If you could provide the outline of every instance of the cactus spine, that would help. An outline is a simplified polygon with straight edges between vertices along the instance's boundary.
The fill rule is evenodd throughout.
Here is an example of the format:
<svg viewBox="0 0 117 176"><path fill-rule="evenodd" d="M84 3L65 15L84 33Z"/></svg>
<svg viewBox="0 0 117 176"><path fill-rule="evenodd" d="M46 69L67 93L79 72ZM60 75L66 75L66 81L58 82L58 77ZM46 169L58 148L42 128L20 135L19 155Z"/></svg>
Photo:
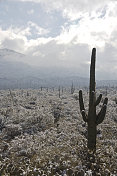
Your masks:
<svg viewBox="0 0 117 176"><path fill-rule="evenodd" d="M90 72L90 77L89 94L89 106L88 115L86 114L84 106L83 99L82 90L79 91L79 97L80 111L82 115L84 121L87 122L88 126L88 143L87 145L88 149L95 152L96 150L96 143L97 127L98 124L102 123L102 122L104 119L106 112L108 100L108 98L105 98L104 101L103 105L99 113L97 115L96 112L96 106L100 103L102 96L102 94L101 93L97 99L96 100L95 84L95 69L96 53L96 49L94 48L93 47L91 59Z"/></svg>

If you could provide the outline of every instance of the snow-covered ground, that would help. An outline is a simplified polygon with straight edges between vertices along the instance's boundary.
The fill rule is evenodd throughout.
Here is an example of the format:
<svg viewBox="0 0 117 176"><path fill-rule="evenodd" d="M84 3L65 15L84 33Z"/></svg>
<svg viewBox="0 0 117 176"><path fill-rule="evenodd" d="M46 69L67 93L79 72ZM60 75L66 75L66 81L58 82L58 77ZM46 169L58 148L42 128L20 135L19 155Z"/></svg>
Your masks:
<svg viewBox="0 0 117 176"><path fill-rule="evenodd" d="M107 92L103 89L97 90L97 95L103 92L103 99L104 99L106 92L109 99L106 117L102 124L98 125L97 136L97 148L95 156L87 152L87 125L83 121L79 110L78 91L80 90L75 90L74 94L70 94L70 89L64 88L59 99L59 94L58 89L54 89L30 90L32 89L24 90L1 90L0 93L0 172L1 176L16 176L20 175L29 176L52 176L56 175L67 176L91 176L95 175L108 176L110 175L117 176L117 106L116 102L117 98L117 89L108 89ZM83 94L86 110L88 110L88 101L89 97L87 90L83 89ZM100 110L103 100L97 108L97 112Z"/></svg>

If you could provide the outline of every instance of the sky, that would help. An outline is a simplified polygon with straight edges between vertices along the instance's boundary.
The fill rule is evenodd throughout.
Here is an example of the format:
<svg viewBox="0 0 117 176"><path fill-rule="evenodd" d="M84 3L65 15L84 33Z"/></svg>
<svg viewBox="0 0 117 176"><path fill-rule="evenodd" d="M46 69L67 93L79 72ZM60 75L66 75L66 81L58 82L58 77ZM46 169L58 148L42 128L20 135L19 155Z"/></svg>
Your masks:
<svg viewBox="0 0 117 176"><path fill-rule="evenodd" d="M96 55L96 75L98 79L117 79L117 0L50 0L0 0L0 49L7 48L22 53L27 56L21 61L37 67L64 67L70 69L78 70L79 74L85 76L88 74L90 61L91 51L93 47L96 47L97 54Z"/></svg>

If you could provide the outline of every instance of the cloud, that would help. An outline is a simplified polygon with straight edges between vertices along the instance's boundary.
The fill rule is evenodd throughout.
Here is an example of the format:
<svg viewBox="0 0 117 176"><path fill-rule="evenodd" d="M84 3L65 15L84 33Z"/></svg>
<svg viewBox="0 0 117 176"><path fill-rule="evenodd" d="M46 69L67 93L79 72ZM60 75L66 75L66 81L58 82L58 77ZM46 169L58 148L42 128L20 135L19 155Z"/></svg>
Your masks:
<svg viewBox="0 0 117 176"><path fill-rule="evenodd" d="M97 50L97 61L96 65L97 77L100 79L111 79L116 80L117 78L117 70L116 72L117 68L117 48L113 47L110 43L106 43L104 48L102 51L99 47Z"/></svg>
<svg viewBox="0 0 117 176"><path fill-rule="evenodd" d="M16 50L16 51L24 53L28 48L29 47L33 46L37 46L37 44L41 43L45 43L49 40L50 40L49 38L45 38L43 37L38 40L39 36L40 37L45 35L50 32L46 29L45 29L30 21L29 20L26 27L24 26L19 27L11 26L7 29L4 29L0 28L0 36L1 34L0 41L0 45L3 49L3 47Z"/></svg>
<svg viewBox="0 0 117 176"><path fill-rule="evenodd" d="M86 1L78 0L53 0L55 1L51 0L20 0L18 1L24 2L28 2L39 3L43 5L43 7L45 7L47 11L59 10L63 11L64 15L65 15L70 18L73 19L75 18L76 20L76 16L78 19L80 15L81 17L81 12L86 13L84 12L88 12L90 13L91 11L95 11L99 9L101 10L103 8L109 3L114 2L115 4L116 0L89 0L91 1L85 0ZM15 1L17 0L13 0Z"/></svg>
<svg viewBox="0 0 117 176"><path fill-rule="evenodd" d="M61 10L63 14L63 17L67 17L68 19L60 28L60 32L56 34L57 35L52 38L56 40L58 44L62 43L66 44L72 42L82 44L88 44L91 48L95 46L96 47L104 47L106 42L112 42L114 46L115 45L113 41L111 39L113 34L117 27L117 3L116 1L106 0L101 1L101 0L90 1L64 0L66 1L60 0L54 0L56 1L48 0L21 0L24 1L30 2L41 3L46 8L50 8L50 10ZM47 29L45 29L39 26L35 23L31 21L32 22L28 22L28 28L31 34L30 39L37 39L37 42L40 36L44 38L49 38L49 34L51 38L51 32ZM57 26L50 26L51 29L51 27L55 28ZM33 41L34 44L34 40Z"/></svg>
<svg viewBox="0 0 117 176"><path fill-rule="evenodd" d="M1 36L0 41L0 45L2 48L6 48L13 49L19 52L23 51L21 52L23 53L25 49L25 44L27 41L27 37L25 36L30 35L29 29L28 28L23 30L20 28L16 28L10 27L6 30L2 30L4 29L0 28L0 34Z"/></svg>
<svg viewBox="0 0 117 176"><path fill-rule="evenodd" d="M82 1L72 0L54 0L26 0L29 2L41 3L47 14L51 16L55 20L54 16L59 10L63 15L65 22L60 27L59 25L60 31L54 36L51 35L51 31L47 29L42 27L33 21L28 21L25 26L15 27L17 26L11 26L6 29L0 29L0 43L1 47L6 47L10 49L13 49L19 52L25 53L29 59L24 61L25 62L35 66L58 67L66 67L70 69L73 68L77 70L80 74L86 76L89 72L89 67L91 51L93 47L97 47L97 55L96 72L97 78L113 78L114 75L117 79L116 69L117 61L117 53L116 55L117 47L117 31L116 33L117 25L117 1L105 0L101 1L101 0ZM56 31L56 26L52 25L49 29L53 27ZM29 14L33 13L35 11L30 11ZM54 13L51 12L54 11Z"/></svg>
<svg viewBox="0 0 117 176"><path fill-rule="evenodd" d="M24 54L28 56L22 61L31 65L42 67L55 67L59 68L64 67L69 69L70 70L77 71L81 76L85 76L89 75L89 66L91 54L91 49L87 43L77 43L75 38L74 37L72 41L64 43L65 42L60 42L60 40L58 37L54 38L46 38L30 39L26 38L27 32L19 32L16 36L16 31L21 31L17 29L11 32L11 28L7 31L3 31L3 35L0 31L0 33L2 37L2 47L3 47L15 50L19 52L26 53ZM112 44L108 42L109 43L105 43L105 47L97 47L96 78L101 79L107 78L116 79L117 77L116 71L117 59L116 49ZM117 33L113 33L114 36ZM3 36L4 33L4 38Z"/></svg>
<svg viewBox="0 0 117 176"><path fill-rule="evenodd" d="M30 16L31 15L34 13L34 9L30 9L32 10L28 10L27 12Z"/></svg>
<svg viewBox="0 0 117 176"><path fill-rule="evenodd" d="M116 47L117 47L117 39L116 35L117 23L117 14L116 10L117 6L117 3L113 4L113 3L108 4L104 10L104 11L95 12L89 13L91 14L85 13L82 14L82 18L77 21L71 23L65 24L62 28L60 35L56 37L58 43L62 43L66 44L72 42L72 43L81 44L88 44L90 48L95 47L97 47L104 48L106 43L109 43Z"/></svg>
<svg viewBox="0 0 117 176"><path fill-rule="evenodd" d="M34 31L35 29L35 33L38 35L45 35L49 33L49 30L47 29L45 29L39 26L35 23L31 21L30 22L29 20L28 25L30 28L30 30Z"/></svg>
<svg viewBox="0 0 117 176"><path fill-rule="evenodd" d="M44 67L65 68L66 68L70 70L74 68L74 70L75 70L81 74L86 76L88 74L90 55L88 45L82 44L83 45L77 44L72 44L74 43L68 44L58 44L56 40L54 39L51 40L44 44L40 44L35 47L36 46L32 47L31 48L31 53L30 53L28 49L27 55L31 56L31 55L32 52L33 54L31 58L30 56L30 64L34 65L35 66Z"/></svg>
<svg viewBox="0 0 117 176"><path fill-rule="evenodd" d="M5 39L2 43L2 48L7 48L17 51L21 51L19 52L24 51L24 40L22 39L15 39L17 38L13 39L7 39L9 38Z"/></svg>

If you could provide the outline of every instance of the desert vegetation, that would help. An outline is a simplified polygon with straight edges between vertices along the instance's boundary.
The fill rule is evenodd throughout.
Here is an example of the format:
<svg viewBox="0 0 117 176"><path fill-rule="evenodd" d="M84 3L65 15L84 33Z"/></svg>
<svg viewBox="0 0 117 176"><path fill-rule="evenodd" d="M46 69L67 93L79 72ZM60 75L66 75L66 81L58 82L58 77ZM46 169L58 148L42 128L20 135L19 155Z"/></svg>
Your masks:
<svg viewBox="0 0 117 176"><path fill-rule="evenodd" d="M93 86L90 85L90 89L86 88L82 88L82 92L79 88L73 86L64 88L45 88L41 87L41 89L26 89L0 90L0 172L1 176L68 176L117 176L117 100L117 88L109 86L106 90L102 87L97 87L96 90L94 85L95 81L95 77L93 77ZM94 141L92 148L90 135L91 135L88 119L91 116L91 120L96 117L98 113L98 119L93 122L95 132L93 137ZM93 101L93 108L90 101L96 99L96 94L98 98L97 101ZM88 118L85 116L84 112L88 114ZM107 98L108 96L108 106L107 103ZM94 54L95 56L95 50L93 50ZM105 109L107 104L107 110Z"/></svg>
<svg viewBox="0 0 117 176"><path fill-rule="evenodd" d="M97 128L97 148L94 155L88 154L87 145L87 124L82 119L80 112L78 97L79 97L79 89L75 89L75 91L72 95L69 89L64 90L59 99L59 94L58 89L53 90L49 89L47 93L47 89L39 90L12 90L11 92L8 90L1 90L0 93L0 141L0 171L1 175L72 175L117 175L117 105L115 100L117 96L117 92L116 88L109 88L108 93L108 104L107 113L105 119ZM83 93L85 108L86 112L88 109L88 103L89 95L87 90L83 89ZM103 89L97 89L97 96L104 91ZM103 103L103 99L97 109L98 113ZM101 98L104 99L105 95Z"/></svg>

